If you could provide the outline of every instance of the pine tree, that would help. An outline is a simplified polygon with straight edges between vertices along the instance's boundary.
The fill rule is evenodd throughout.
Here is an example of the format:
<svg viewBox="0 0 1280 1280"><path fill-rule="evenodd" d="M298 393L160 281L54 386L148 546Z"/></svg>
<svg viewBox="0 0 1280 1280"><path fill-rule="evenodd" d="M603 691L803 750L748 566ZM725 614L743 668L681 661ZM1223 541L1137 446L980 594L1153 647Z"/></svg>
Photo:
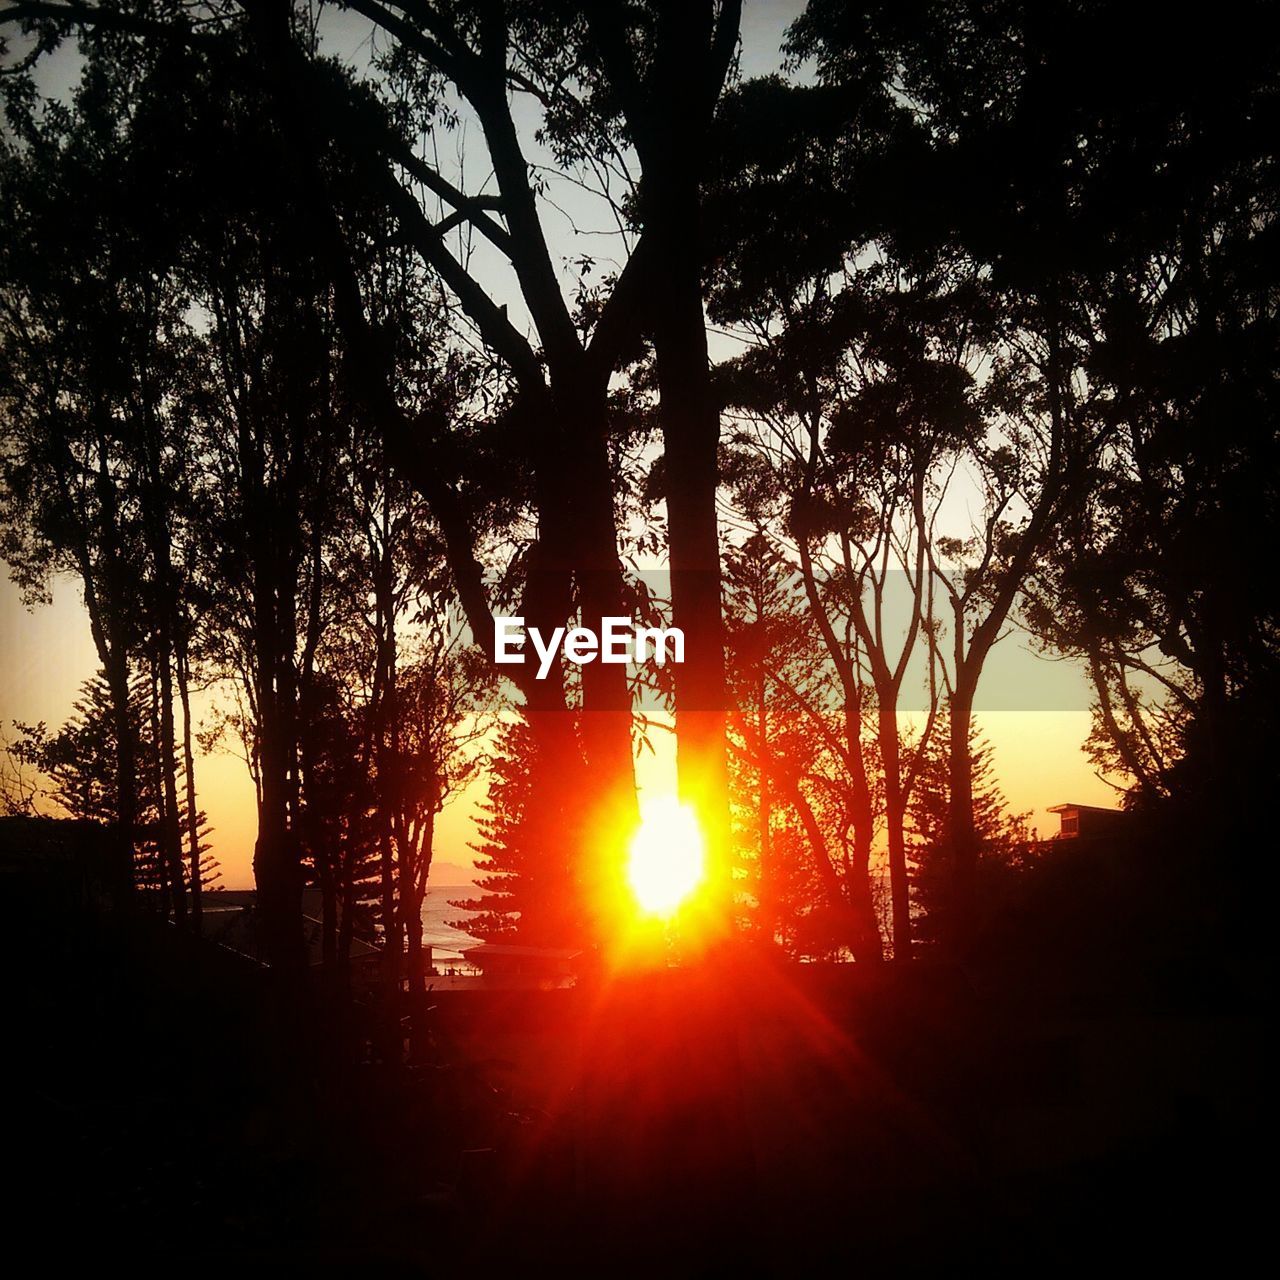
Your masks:
<svg viewBox="0 0 1280 1280"><path fill-rule="evenodd" d="M38 729L28 729L24 752L53 782L49 795L74 818L111 824L119 810L116 763L118 753L115 715L110 686L101 673L85 682L71 716L58 732L49 737ZM164 798L149 681L145 676L134 679L130 688L129 716L136 760L135 826L133 836L135 885L141 890L161 898L172 889L160 856ZM209 851L209 827L205 813L198 809L196 816L200 851L199 866L202 886L212 886L220 876L218 864ZM185 803L178 816L185 829Z"/></svg>
<svg viewBox="0 0 1280 1280"><path fill-rule="evenodd" d="M487 943L518 943L543 946L574 946L587 935L575 908L580 897L574 890L574 871L569 843L559 836L556 815L547 811L536 783L535 739L529 724L523 719L509 724L500 734L498 750L491 760L488 792L478 824L483 839L471 847L477 855L479 898L451 901L452 906L475 914L466 919L448 922Z"/></svg>
<svg viewBox="0 0 1280 1280"><path fill-rule="evenodd" d="M913 835L910 847L914 927L917 939L926 945L940 941L942 918L951 893L951 853L948 836L949 797L948 786L948 726L942 722L933 733L908 813ZM1027 814L1012 814L995 777L993 749L974 727L969 731L973 769L973 824L979 840L980 901L992 899L996 880L1016 871L1029 851L1032 839L1026 824Z"/></svg>

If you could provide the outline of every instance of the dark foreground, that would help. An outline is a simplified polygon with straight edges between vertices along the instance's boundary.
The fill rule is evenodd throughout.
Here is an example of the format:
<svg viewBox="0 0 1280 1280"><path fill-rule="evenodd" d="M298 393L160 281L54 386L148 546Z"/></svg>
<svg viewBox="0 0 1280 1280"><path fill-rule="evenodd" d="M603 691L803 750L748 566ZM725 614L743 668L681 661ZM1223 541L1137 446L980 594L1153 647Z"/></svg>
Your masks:
<svg viewBox="0 0 1280 1280"><path fill-rule="evenodd" d="M27 900L11 956L5 1061L6 1161L17 1184L7 1248L51 1271L113 1262L130 1274L473 1276L535 1274L819 1274L836 1265L890 1274L977 1265L999 1271L1242 1262L1260 1242L1269 1207L1260 1175L1272 1152L1262 1060L1261 986L1236 973L1095 974L1084 987L1045 967L1005 977L920 963L878 972L785 966L743 953L705 970L599 980L572 992L439 993L416 1065L358 1062L357 1035L318 995L284 1000L263 977L236 977L154 921Z"/></svg>

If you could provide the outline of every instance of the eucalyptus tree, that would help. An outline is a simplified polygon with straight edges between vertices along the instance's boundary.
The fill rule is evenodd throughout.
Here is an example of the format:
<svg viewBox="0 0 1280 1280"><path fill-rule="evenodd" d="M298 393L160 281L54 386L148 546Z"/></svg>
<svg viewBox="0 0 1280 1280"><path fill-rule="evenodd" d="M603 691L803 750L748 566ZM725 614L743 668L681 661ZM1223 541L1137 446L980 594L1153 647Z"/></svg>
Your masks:
<svg viewBox="0 0 1280 1280"><path fill-rule="evenodd" d="M1067 2L1038 6L979 0L972 3L847 6L815 0L792 30L792 49L811 59L821 85L857 99L879 84L910 110L911 126L870 170L882 204L876 219L902 257L948 249L979 263L999 304L1011 360L1019 366L1031 467L989 453L984 486L1000 511L1005 493L1017 494L979 537L967 572L950 579L949 596L968 596L978 611L955 657L951 766L963 768L965 707L988 649L1052 545L1063 591L1044 590L1040 622L1070 650L1088 650L1108 613L1120 637L1129 627L1128 593L1102 558L1074 571L1068 562L1146 508L1155 539L1134 537L1144 518L1109 545L1121 561L1133 552L1131 588L1148 572L1167 581L1165 622L1128 631L1127 652L1151 666L1148 639L1174 649L1198 628L1187 620L1214 589L1184 576L1195 559L1164 534L1197 504L1224 532L1238 513L1250 513L1238 533L1246 543L1260 534L1250 519L1270 509L1268 490L1246 483L1240 501L1206 490L1185 507L1175 498L1187 462L1195 475L1266 477L1273 415L1263 357L1275 319L1266 288L1241 262L1258 262L1274 211L1273 123L1278 54L1262 3L1230 4L1210 30L1195 30L1116 7ZM964 776L953 777L954 933L962 942L973 915L976 845ZM1097 647L1105 662L1095 668L1099 715L1121 750L1129 749L1114 707L1126 697L1112 661L1118 650ZM1210 670L1223 647L1206 639L1207 722L1226 685ZM1260 638L1256 589L1245 588L1244 630ZM1251 426L1239 444L1211 445L1228 424L1248 420ZM1154 373L1177 350L1180 382ZM1201 637L1215 637L1222 610L1209 608ZM1203 365L1190 358L1212 346L1215 355Z"/></svg>
<svg viewBox="0 0 1280 1280"><path fill-rule="evenodd" d="M1277 675L1277 613L1256 552L1275 543L1277 452L1280 447L1276 401L1277 273L1269 249L1280 208L1280 184L1272 144L1280 55L1242 23L1237 74L1201 85L1186 121L1157 120L1145 145L1142 168L1112 179L1142 185L1141 216L1126 222L1094 311L1089 363L1110 427L1094 484L1059 527L1033 584L1029 623L1046 644L1085 663L1095 695L1091 749L1099 765L1132 781L1136 798L1213 797L1212 808L1243 815L1266 767Z"/></svg>
<svg viewBox="0 0 1280 1280"><path fill-rule="evenodd" d="M524 452L534 483L538 530L531 552L530 621L554 625L575 610L593 628L625 604L609 453L608 383L646 332L654 336L662 391L674 621L689 637L689 657L676 682L681 786L704 813L712 854L719 861L726 821L723 650L715 508L719 416L710 388L702 297L701 180L708 162L707 130L737 49L738 0L599 6L554 0L529 5L434 3L402 5L353 0L346 6L392 47L390 57L418 97L407 118L429 145L424 152L374 81L359 88L317 53L314 24L286 1L258 0L201 15L177 6L67 6L19 1L0 10L0 21L26 25L48 45L68 30L112 29L198 44L218 25L247 26L275 87L275 112L293 143L281 156L316 228L317 255L334 282L353 384L388 436L396 464L427 498L445 535L460 597L478 642L492 633L492 612L474 519L457 492L466 475L439 462L441 426L416 421L386 384L384 335L371 323L322 158L336 149L372 199L396 218L400 233L455 297L477 341L503 363L519 388ZM583 671L586 714L577 733L567 733L563 689L553 680L522 682L530 712L566 792L599 797L570 827L593 877L609 873L619 838L633 818L630 703L623 670L595 663ZM632 251L586 298L555 268L542 173L529 163L527 123L541 114L543 138L570 181L589 180L619 217L620 238ZM486 157L470 171L493 173L494 190L470 190L435 164L431 148L460 104L479 125ZM532 334L471 260L472 236L510 266ZM587 789L563 765L578 758L597 780Z"/></svg>
<svg viewBox="0 0 1280 1280"><path fill-rule="evenodd" d="M171 552L182 489L173 482L188 458L182 415L190 357L185 295L177 278L174 224L143 195L155 179L132 89L149 69L91 56L68 103L46 102L17 91L7 95L7 136L0 157L4 170L2 301L5 555L28 600L40 599L50 574L71 571L80 581L92 636L115 707L116 823L122 842L133 842L139 789L137 729L129 713L131 677L145 660L156 672L157 750L163 785L161 854L173 909L181 918L186 912L177 780L174 680L183 589ZM186 807L192 894L198 902L200 856L193 773L188 755Z"/></svg>
<svg viewBox="0 0 1280 1280"><path fill-rule="evenodd" d="M934 123L904 90L894 37L910 40L913 29L875 7L846 11L818 4L792 28L792 49L817 60L818 84L792 87L774 78L742 85L721 116L724 145L714 200L726 210L713 293L713 315L741 329L749 343L726 380L725 395L756 427L743 435L771 466L789 503L783 519L849 709L851 760L864 705L875 711L892 895L895 955L910 955L912 917L904 826L938 709L948 710L957 934L971 911L974 848L969 740L978 681L1061 512L1088 481L1098 433L1088 387L1069 378L1083 348L1071 340L1062 306L1045 304L1040 276L1004 279L981 254L988 246L949 231L950 208L929 215L897 198L935 151ZM899 713L906 681L918 682L927 707L919 738L904 744ZM762 248L789 222L799 227L784 252L766 255Z"/></svg>
<svg viewBox="0 0 1280 1280"><path fill-rule="evenodd" d="M333 615L331 559L342 536L341 507L334 500L351 415L339 382L336 328L327 280L317 265L286 176L274 164L279 138L257 96L246 94L235 113L206 110L227 69L194 63L183 125L201 161L190 182L206 198L188 241L185 269L203 320L203 385L197 408L202 460L195 497L203 596L198 645L212 668L241 682L248 714L242 726L257 797L258 820L254 872L268 952L279 965L301 964L301 894L303 886L301 755L306 729L300 713L315 680L321 643ZM242 165L254 180L238 181Z"/></svg>
<svg viewBox="0 0 1280 1280"><path fill-rule="evenodd" d="M668 496L674 621L687 631L691 658L676 682L682 787L703 810L714 858L724 844L723 662L715 517L717 413L711 400L701 305L698 180L705 129L731 63L737 28L737 6L655 4L622 10L560 4L527 7L431 5L402 9L359 1L351 6L395 41L397 53L428 90L428 103L447 86L479 120L497 196L465 194L386 126L379 111L353 111L296 56L285 11L254 13L262 45L277 66L277 85L311 83L313 120L353 156L373 191L395 212L402 233L451 290L483 343L503 361L516 383L535 491L539 533L528 557L527 620L543 631L574 610L591 629L623 612L624 596L609 448L608 385L646 328L655 334L672 478ZM599 663L584 667L581 742L570 732L561 673L522 688L544 753L566 785L565 822L586 866L589 900L616 870L618 841L632 819L630 701L624 671ZM533 102L561 166L590 166L634 186L634 248L624 265L579 308L566 295L552 259L539 186L525 153L512 96ZM475 554L475 532L462 517L450 483L425 465L422 445L377 373L376 341L363 318L358 290L347 288L343 314L365 390L393 435L394 455L431 503L447 540L459 591L476 636L492 634L492 614ZM448 232L465 225L511 263L537 344L519 332L502 304L451 249ZM633 185L616 134L621 121L645 172ZM564 764L580 757L595 779L588 790ZM425 212L418 190L443 204L438 221ZM332 258L341 277L343 250L335 227ZM587 794L594 797L585 814L573 814Z"/></svg>

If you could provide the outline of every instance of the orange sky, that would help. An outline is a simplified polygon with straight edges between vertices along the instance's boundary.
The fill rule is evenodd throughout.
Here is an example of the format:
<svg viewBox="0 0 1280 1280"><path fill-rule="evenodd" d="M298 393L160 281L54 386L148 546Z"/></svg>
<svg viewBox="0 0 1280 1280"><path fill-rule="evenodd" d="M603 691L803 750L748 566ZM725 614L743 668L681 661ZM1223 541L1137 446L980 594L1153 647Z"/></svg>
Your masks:
<svg viewBox="0 0 1280 1280"><path fill-rule="evenodd" d="M13 719L61 724L70 713L78 688L98 667L76 583L68 579L55 584L53 605L27 614L6 575L0 586L0 718L9 737ZM1079 748L1090 724L1087 711L1078 710L990 711L978 716L980 728L993 744L999 780L1014 811L1035 811L1032 820L1044 835L1056 829L1056 820L1043 812L1045 806L1066 800L1111 805L1117 794L1094 775ZM196 767L201 801L213 825L213 843L228 888L249 886L255 826L253 794L244 763L228 752L201 758ZM988 706L1000 703L989 694L1002 677L1012 704L1084 708L1089 700L1079 672L1013 651L1014 640L1005 640L988 665ZM747 75L777 70L779 41L799 6L791 0L773 0L744 7L742 65ZM557 201L547 206L548 232L570 275L576 226L593 227L602 212L579 186L565 180L557 184ZM469 863L468 841L473 837L472 811L483 784L457 799L441 818L437 858ZM505 262L487 259L483 240L470 267L511 311L513 322L525 313ZM350 13L333 11L326 32L335 49L359 63L368 58L367 23ZM644 755L638 765L640 786L651 794L674 790L674 759L669 735L655 736L656 756ZM69 46L43 66L46 92L64 92L80 64ZM538 121L526 102L520 108L531 154L551 162L554 158L531 134ZM724 359L741 348L728 334L710 333L713 359ZM197 718L210 710L208 698L197 702ZM592 241L594 254L605 253L599 238Z"/></svg>
<svg viewBox="0 0 1280 1280"><path fill-rule="evenodd" d="M27 613L6 574L0 586L0 716L7 736L12 737L11 720L44 721L54 728L69 716L80 683L95 673L97 662L76 582L66 578L55 583L53 604ZM1033 811L1032 822L1046 836L1057 829L1056 818L1043 812L1046 806L1066 801L1107 805L1117 803L1116 791L1095 776L1079 747L1088 731L1088 712L1077 710L1050 711L987 711L979 716L980 729L992 743L999 780L1014 811ZM201 757L196 765L200 800L212 823L212 847L222 866L225 888L251 887L255 817L252 787L244 763L228 752ZM474 838L473 805L483 793L482 782L450 805L440 821L436 858L455 863L469 863L468 842ZM644 755L638 765L640 787L647 795L674 791L674 756L669 735L656 734L656 755ZM1046 677L1059 684L1063 678L1061 664L1045 664ZM196 707L197 719L208 711L208 699ZM991 661L993 666L1001 660L998 649Z"/></svg>

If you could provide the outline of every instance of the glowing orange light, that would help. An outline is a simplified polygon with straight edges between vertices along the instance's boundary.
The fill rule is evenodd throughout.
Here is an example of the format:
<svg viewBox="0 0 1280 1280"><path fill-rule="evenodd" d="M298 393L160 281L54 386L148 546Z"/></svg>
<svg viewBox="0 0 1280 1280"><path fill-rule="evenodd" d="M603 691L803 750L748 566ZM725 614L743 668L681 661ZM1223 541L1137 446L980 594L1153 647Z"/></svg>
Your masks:
<svg viewBox="0 0 1280 1280"><path fill-rule="evenodd" d="M671 916L698 887L705 876L705 854L701 830L692 809L669 797L643 805L642 821L631 842L626 878L642 912L665 917Z"/></svg>

